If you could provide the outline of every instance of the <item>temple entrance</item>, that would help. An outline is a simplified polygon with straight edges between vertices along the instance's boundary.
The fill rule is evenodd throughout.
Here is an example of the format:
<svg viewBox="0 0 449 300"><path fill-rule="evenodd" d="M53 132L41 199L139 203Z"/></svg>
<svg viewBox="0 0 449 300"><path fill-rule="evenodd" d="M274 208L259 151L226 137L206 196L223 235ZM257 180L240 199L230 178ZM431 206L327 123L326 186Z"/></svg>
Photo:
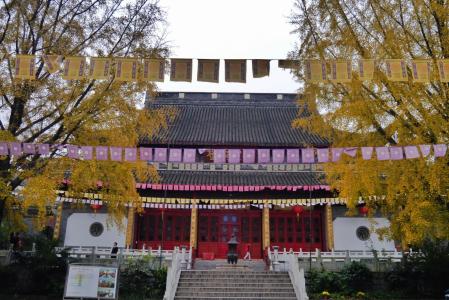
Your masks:
<svg viewBox="0 0 449 300"><path fill-rule="evenodd" d="M322 210L306 211L297 217L291 210L274 210L270 212L270 246L278 246L281 251L285 248L287 251L292 248L295 252L301 250L306 251L318 249L323 249L323 242L324 244L322 229Z"/></svg>
<svg viewBox="0 0 449 300"><path fill-rule="evenodd" d="M163 209L146 209L142 215L136 215L135 240L135 247L142 248L145 244L145 248L150 248L157 249L160 247L165 250L172 250L176 246L180 247L183 246L189 247L190 241L190 225L191 211L186 209Z"/></svg>
<svg viewBox="0 0 449 300"><path fill-rule="evenodd" d="M262 236L261 211L257 210L223 210L219 211L207 210L200 210L198 221L198 257L206 258L210 259L215 258L225 258L227 253L228 247L227 243L234 234L239 242L238 248L239 258L243 258L246 252L246 248L249 246L252 258L262 258L262 246L261 242Z"/></svg>

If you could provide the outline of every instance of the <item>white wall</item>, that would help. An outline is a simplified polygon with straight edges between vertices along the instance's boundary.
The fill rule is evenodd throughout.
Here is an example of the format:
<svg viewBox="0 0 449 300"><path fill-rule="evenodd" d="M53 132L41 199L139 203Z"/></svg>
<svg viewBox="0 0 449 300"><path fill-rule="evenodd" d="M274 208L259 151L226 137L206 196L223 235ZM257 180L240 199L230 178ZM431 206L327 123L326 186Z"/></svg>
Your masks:
<svg viewBox="0 0 449 300"><path fill-rule="evenodd" d="M68 217L67 222L64 244L66 246L103 246L112 247L114 242L117 242L119 247L125 247L125 234L127 222L126 217L123 221L123 228L120 232L115 224L107 225L106 223L108 215L103 213L92 214L90 213L73 213ZM91 224L98 222L102 224L104 229L103 233L97 237L92 236L89 229L90 229Z"/></svg>
<svg viewBox="0 0 449 300"><path fill-rule="evenodd" d="M394 242L385 239L381 241L378 236L373 230L374 229L382 227L388 227L390 224L386 218L356 218L338 217L333 221L334 239L334 250L379 250L377 251L385 250L395 250ZM356 229L361 226L366 226L370 231L370 238L365 241L359 239L356 234Z"/></svg>

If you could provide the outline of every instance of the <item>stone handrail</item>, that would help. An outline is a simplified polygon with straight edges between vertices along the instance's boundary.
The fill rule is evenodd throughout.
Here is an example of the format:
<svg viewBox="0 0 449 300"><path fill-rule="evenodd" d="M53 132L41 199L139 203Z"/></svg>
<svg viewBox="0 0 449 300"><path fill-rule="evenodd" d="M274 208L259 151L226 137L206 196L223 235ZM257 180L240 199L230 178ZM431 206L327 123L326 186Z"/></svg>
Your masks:
<svg viewBox="0 0 449 300"><path fill-rule="evenodd" d="M307 295L305 283L304 270L299 267L297 256L293 252L286 254L286 262L289 275L294 288L297 300L307 300L309 299Z"/></svg>
<svg viewBox="0 0 449 300"><path fill-rule="evenodd" d="M414 254L413 249L408 252L390 251L379 251L357 250L334 250L327 252L323 252L318 249L314 251L304 251L301 250L297 252L290 250L290 252L294 253L298 258L303 259L311 259L315 261L320 261L324 262L329 261L357 261L365 259L392 260L392 262L400 262L405 254ZM282 253L278 255L281 257L278 259L285 261L285 255L289 252L284 248Z"/></svg>
<svg viewBox="0 0 449 300"><path fill-rule="evenodd" d="M183 255L178 252L177 247L173 252L171 264L168 269L167 275L166 288L164 295L164 300L173 300L175 296L179 280L182 267L182 256Z"/></svg>
<svg viewBox="0 0 449 300"><path fill-rule="evenodd" d="M66 251L70 257L81 258L87 258L93 256L102 259L112 259L118 256L125 258L136 258L147 255L158 257L162 256L166 259L171 259L172 254L174 250L148 249L143 248L141 249L119 248L118 254L111 254L112 247L106 247L84 246L65 246L63 247L56 247L55 249L57 252Z"/></svg>

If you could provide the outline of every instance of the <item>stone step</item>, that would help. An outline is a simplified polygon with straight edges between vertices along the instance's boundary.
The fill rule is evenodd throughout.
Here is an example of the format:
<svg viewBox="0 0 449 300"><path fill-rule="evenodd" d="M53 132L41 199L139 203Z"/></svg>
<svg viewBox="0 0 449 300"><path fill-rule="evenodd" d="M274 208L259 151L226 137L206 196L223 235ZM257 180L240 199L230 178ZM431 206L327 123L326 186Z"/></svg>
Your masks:
<svg viewBox="0 0 449 300"><path fill-rule="evenodd" d="M176 297L219 297L223 298L234 297L257 297L261 298L266 297L276 297L280 298L285 297L295 297L295 293L290 291L286 292L274 292L252 291L238 291L216 292L202 292L196 291L192 293L187 292L182 290L180 290L176 293Z"/></svg>
<svg viewBox="0 0 449 300"><path fill-rule="evenodd" d="M209 293L226 294L230 292L241 293L262 293L260 294L269 293L276 293L283 294L288 293L293 294L295 293L293 287L255 287L257 288L251 287L233 287L235 288L225 287L210 286L208 287L186 287L179 289L179 293L186 294L196 294L201 295L199 294Z"/></svg>
<svg viewBox="0 0 449 300"><path fill-rule="evenodd" d="M287 272L283 272L263 271L255 271L244 269L240 269L230 268L228 269L224 269L204 270L183 270L183 273L198 274L248 274L263 275L267 275L271 274L276 275L281 275L288 274Z"/></svg>
<svg viewBox="0 0 449 300"><path fill-rule="evenodd" d="M296 300L296 297L237 297L228 297L224 298L220 297L211 297L191 296L192 297L186 296L182 296L184 297L175 297L176 300L221 300L225 299L234 300Z"/></svg>
<svg viewBox="0 0 449 300"><path fill-rule="evenodd" d="M263 282L261 283L274 282L279 283L286 282L290 282L290 278L286 277L287 278L246 278L218 277L181 277L179 281L179 282L188 281L198 281L223 282L242 283Z"/></svg>
<svg viewBox="0 0 449 300"><path fill-rule="evenodd" d="M290 281L280 282L250 282L246 283L238 282L216 281L215 282L201 281L200 282L196 281L180 281L177 287L206 287L210 286L219 287L248 287L253 288L272 287L270 286L279 287L292 287L291 283Z"/></svg>
<svg viewBox="0 0 449 300"><path fill-rule="evenodd" d="M182 272L182 276L189 277L194 277L199 278L203 277L208 278L215 277L222 277L245 278L283 278L288 277L288 273L263 273L241 272L234 272L230 273L224 272L214 272L200 273L186 272Z"/></svg>
<svg viewBox="0 0 449 300"><path fill-rule="evenodd" d="M225 279L203 280L198 280L193 278L185 279L181 278L179 281L179 285L180 283L207 282L209 286L210 285L220 284L221 283L226 282L230 284L251 284L256 282L262 284L266 285L269 284L287 284L292 282L289 278L281 279L265 279L251 280Z"/></svg>

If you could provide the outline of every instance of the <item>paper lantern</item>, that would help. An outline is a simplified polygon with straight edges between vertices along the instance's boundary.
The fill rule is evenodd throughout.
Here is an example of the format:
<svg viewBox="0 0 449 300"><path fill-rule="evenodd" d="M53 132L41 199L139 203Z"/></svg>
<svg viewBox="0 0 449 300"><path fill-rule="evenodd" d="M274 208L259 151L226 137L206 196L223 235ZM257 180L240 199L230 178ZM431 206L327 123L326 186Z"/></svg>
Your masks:
<svg viewBox="0 0 449 300"><path fill-rule="evenodd" d="M102 208L102 205L100 204L91 204L91 207L94 211L94 213L98 212L96 211Z"/></svg>
<svg viewBox="0 0 449 300"><path fill-rule="evenodd" d="M296 216L299 223L299 218L300 214L304 211L304 208L302 206L296 205L292 207L292 211L296 214Z"/></svg>
<svg viewBox="0 0 449 300"><path fill-rule="evenodd" d="M366 216L368 213L369 212L369 208L367 206L363 206L359 208L359 211L361 215Z"/></svg>

